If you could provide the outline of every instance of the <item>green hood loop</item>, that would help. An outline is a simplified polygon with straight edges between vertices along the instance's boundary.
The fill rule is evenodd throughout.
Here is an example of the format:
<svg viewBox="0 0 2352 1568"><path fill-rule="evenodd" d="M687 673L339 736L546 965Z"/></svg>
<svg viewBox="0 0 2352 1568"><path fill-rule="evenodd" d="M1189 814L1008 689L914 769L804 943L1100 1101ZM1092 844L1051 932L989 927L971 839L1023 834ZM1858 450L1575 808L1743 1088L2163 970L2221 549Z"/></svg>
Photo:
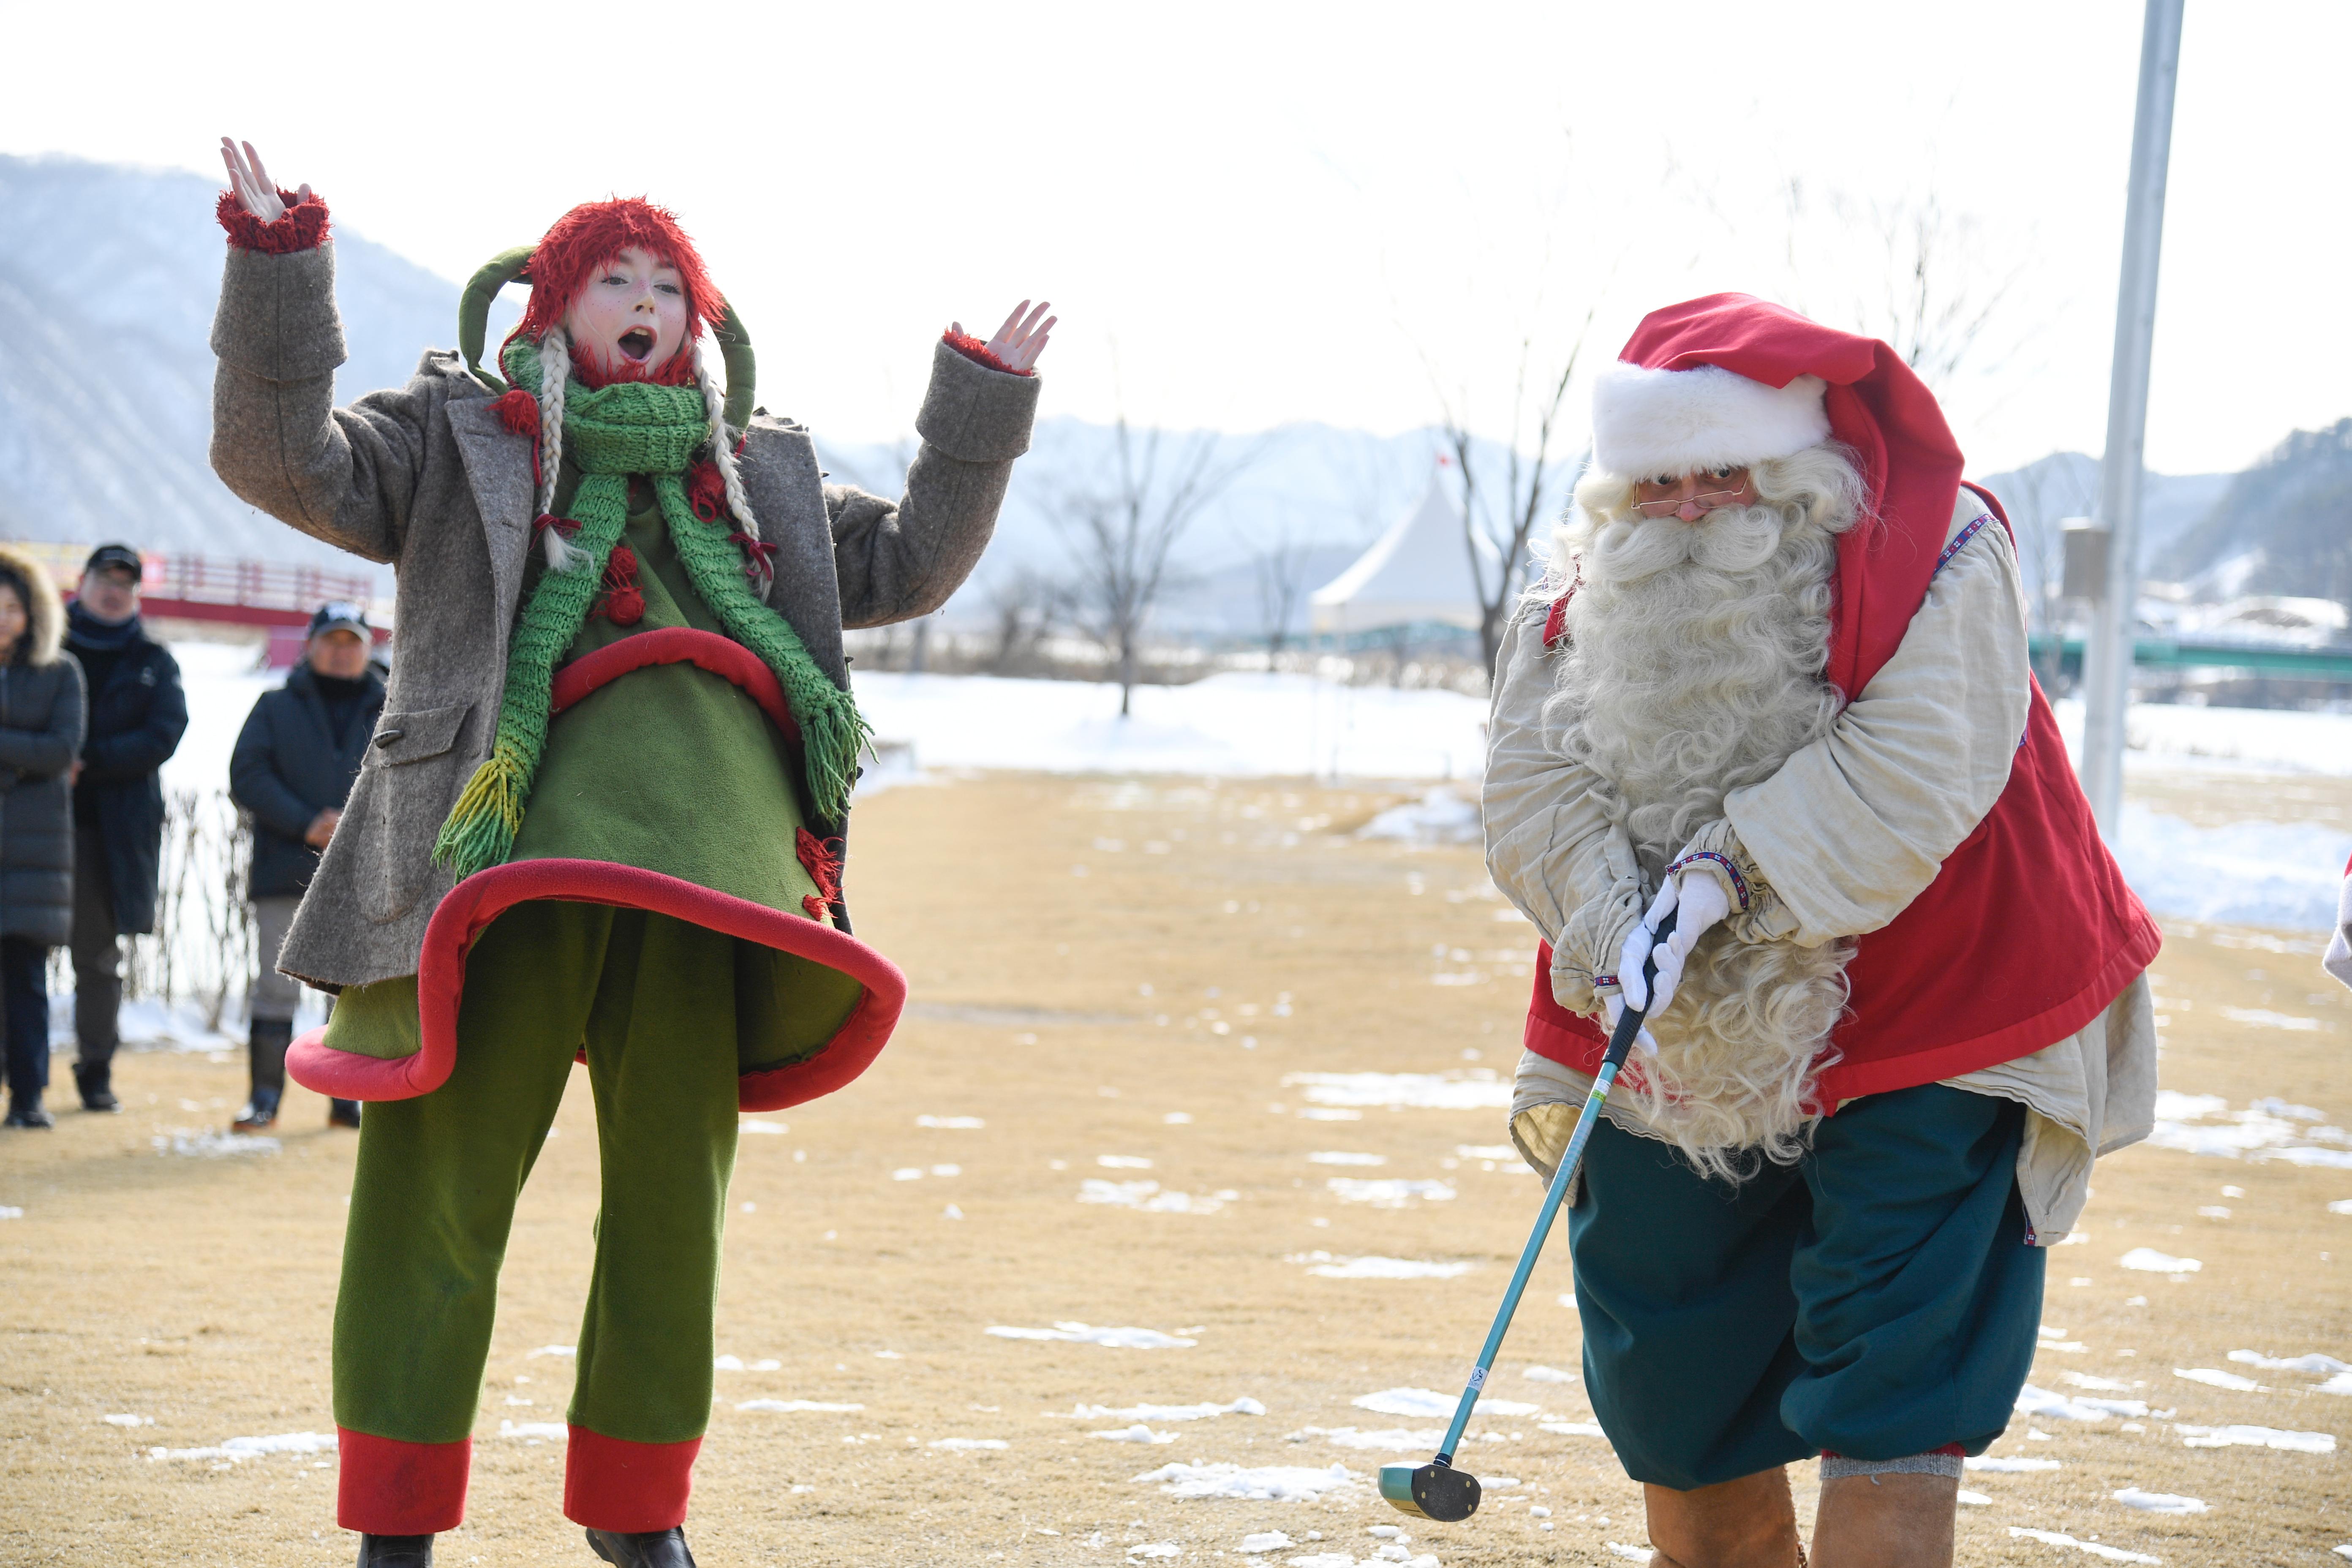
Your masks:
<svg viewBox="0 0 2352 1568"><path fill-rule="evenodd" d="M508 390L508 383L482 366L490 304L504 286L524 277L534 247L523 246L503 252L480 268L462 290L459 310L459 350L468 370L488 390L501 394ZM721 354L726 381L725 422L734 432L745 429L754 406L756 395L756 361L752 345L737 312L722 295L711 330Z"/></svg>

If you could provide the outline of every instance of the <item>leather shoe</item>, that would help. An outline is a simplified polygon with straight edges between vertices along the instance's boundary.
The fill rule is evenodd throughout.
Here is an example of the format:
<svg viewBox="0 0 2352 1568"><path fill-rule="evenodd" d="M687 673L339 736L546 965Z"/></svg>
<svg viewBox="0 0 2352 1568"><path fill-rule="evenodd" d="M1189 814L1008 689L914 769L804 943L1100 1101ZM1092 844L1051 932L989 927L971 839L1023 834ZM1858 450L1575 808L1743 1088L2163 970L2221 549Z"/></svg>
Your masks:
<svg viewBox="0 0 2352 1568"><path fill-rule="evenodd" d="M402 1536L362 1534L357 1568L431 1568L433 1534Z"/></svg>
<svg viewBox="0 0 2352 1568"><path fill-rule="evenodd" d="M618 1568L696 1568L695 1561L686 1543L682 1527L674 1527L667 1531L638 1533L611 1532L590 1528L585 1531L586 1540L601 1560Z"/></svg>

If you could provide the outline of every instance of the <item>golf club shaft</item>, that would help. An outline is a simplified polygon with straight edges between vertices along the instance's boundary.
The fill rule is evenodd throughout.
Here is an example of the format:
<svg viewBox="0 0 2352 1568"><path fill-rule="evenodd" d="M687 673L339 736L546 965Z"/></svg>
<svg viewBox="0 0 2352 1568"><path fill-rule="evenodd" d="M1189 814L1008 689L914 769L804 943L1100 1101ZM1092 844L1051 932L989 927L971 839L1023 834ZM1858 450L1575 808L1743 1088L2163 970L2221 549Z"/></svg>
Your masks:
<svg viewBox="0 0 2352 1568"><path fill-rule="evenodd" d="M1645 1020L1647 1009L1628 1007L1621 1014L1586 1101L1557 1167L1536 1221L1436 1458L1438 1463L1450 1465L1559 1208L1580 1166L1582 1152L1601 1108ZM1675 919L1670 911L1654 934L1654 943L1664 942L1674 930ZM1654 983L1654 963L1644 959L1645 979Z"/></svg>

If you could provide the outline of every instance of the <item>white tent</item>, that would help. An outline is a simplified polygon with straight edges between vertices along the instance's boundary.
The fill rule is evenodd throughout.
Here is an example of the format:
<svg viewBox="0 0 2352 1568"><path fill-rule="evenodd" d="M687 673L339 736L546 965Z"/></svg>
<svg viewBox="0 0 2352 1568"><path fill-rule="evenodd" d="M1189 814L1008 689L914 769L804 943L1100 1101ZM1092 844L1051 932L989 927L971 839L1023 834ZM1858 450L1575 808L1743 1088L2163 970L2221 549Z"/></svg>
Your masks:
<svg viewBox="0 0 2352 1568"><path fill-rule="evenodd" d="M1433 475L1421 501L1334 580L1310 595L1312 625L1317 635L1343 634L1410 625L1440 624L1475 630L1481 625L1481 607L1465 545L1463 511L1449 495L1443 470ZM1493 550L1481 539L1481 557L1491 582Z"/></svg>

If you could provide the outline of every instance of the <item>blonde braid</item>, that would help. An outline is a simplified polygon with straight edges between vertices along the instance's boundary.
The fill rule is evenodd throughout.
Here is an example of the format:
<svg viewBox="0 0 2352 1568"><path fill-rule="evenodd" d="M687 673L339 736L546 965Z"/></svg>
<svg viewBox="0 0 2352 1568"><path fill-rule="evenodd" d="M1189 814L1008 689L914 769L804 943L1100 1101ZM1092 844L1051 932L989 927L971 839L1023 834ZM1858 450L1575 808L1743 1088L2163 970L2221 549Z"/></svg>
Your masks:
<svg viewBox="0 0 2352 1568"><path fill-rule="evenodd" d="M565 394L571 369L569 342L561 326L549 328L539 344L541 384L541 471L538 511L542 516L552 514L562 460ZM551 526L543 531L543 550L550 570L568 574L587 558L562 538L561 531Z"/></svg>
<svg viewBox="0 0 2352 1568"><path fill-rule="evenodd" d="M709 370L699 341L692 348L696 381L704 403L712 435L712 460L722 479L730 510L740 530L757 540L759 529L735 459L732 436L724 420L724 395ZM761 578L760 586L763 598L768 586L769 572L754 554L751 559Z"/></svg>

